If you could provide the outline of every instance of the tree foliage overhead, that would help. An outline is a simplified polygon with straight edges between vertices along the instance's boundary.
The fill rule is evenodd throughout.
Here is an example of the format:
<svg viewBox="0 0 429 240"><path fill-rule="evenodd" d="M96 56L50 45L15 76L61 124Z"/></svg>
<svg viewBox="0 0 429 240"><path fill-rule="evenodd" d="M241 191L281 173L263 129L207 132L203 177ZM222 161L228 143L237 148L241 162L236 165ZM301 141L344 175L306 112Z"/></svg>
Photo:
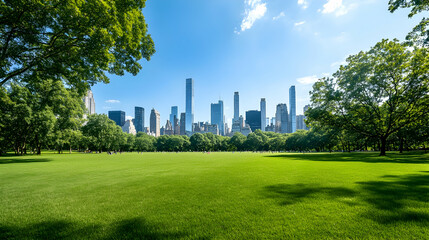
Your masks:
<svg viewBox="0 0 429 240"><path fill-rule="evenodd" d="M381 155L384 155L386 141L389 136L407 126L429 116L429 49L416 47L410 50L404 44L400 44L397 40L391 41L383 40L366 52L361 52L348 58L347 65L341 67L333 76L335 78L324 78L316 82L311 93L312 108L307 115L311 121L320 122L325 125L356 132L370 138L378 138L382 142Z"/></svg>
<svg viewBox="0 0 429 240"><path fill-rule="evenodd" d="M105 73L122 75L126 72L136 75L142 67L138 62L142 58L149 60L155 51L151 37L147 32L147 28L142 11L145 5L145 0L78 0L74 1L54 0L12 0L0 2L0 86L12 79L18 81L30 81L35 79L27 76L42 75L44 79L62 79L68 85L76 87L82 91L86 89L88 84L93 84L97 82L110 82Z"/></svg>
<svg viewBox="0 0 429 240"><path fill-rule="evenodd" d="M410 12L408 15L410 18L419 13L429 10L429 0L389 0L389 11L394 12L400 8L411 8ZM413 28L412 32L407 35L407 40L409 40L409 43L416 43L426 47L429 46L429 18L423 18L419 24Z"/></svg>

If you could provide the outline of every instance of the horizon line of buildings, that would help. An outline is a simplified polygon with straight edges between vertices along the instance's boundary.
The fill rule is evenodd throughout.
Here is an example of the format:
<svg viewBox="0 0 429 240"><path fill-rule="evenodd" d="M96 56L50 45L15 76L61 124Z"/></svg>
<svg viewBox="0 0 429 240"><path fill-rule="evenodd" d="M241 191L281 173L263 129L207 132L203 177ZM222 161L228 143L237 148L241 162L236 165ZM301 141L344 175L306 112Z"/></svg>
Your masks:
<svg viewBox="0 0 429 240"><path fill-rule="evenodd" d="M143 107L135 106L135 115L133 119L129 120L125 120L126 113L120 110L108 112L108 117L121 127L124 132L135 134L138 132L143 132L157 137L163 135L186 135L190 136L194 133L203 133L210 132L217 135L231 136L236 132L240 132L246 136L252 132L257 130L281 133L293 133L298 129L309 130L304 121L305 115L296 115L296 93L294 84L289 89L289 111L286 103L281 103L277 105L275 116L270 119L266 114L266 102L265 98L261 98L259 110L249 110L245 112L245 119L239 113L239 92L234 92L234 116L230 129L225 121L223 100L211 104L211 122L194 122L194 80L191 78L186 79L186 107L185 112L181 113L179 118L178 106L172 106L169 118L164 126L161 126L160 119L160 114L156 109L152 108L150 115L150 122L149 127L145 127L145 120L144 122L145 110ZM95 102L91 91L89 90L87 95L83 99L89 115L95 113ZM309 104L304 107L304 113L308 110Z"/></svg>

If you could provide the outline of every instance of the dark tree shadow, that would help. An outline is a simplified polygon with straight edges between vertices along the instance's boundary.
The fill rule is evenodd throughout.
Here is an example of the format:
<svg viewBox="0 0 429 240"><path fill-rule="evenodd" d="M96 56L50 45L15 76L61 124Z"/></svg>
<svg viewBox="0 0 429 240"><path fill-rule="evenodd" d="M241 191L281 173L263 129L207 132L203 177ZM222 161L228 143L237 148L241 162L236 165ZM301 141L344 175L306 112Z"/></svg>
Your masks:
<svg viewBox="0 0 429 240"><path fill-rule="evenodd" d="M185 238L189 235L185 232L165 230L167 229L162 226L151 224L141 217L138 217L114 222L108 226L94 225L83 225L77 222L72 222L60 220L56 221L47 221L27 226L13 225L15 226L0 225L0 239L73 239L150 239L154 240L161 239L174 239ZM204 240L209 238L200 238Z"/></svg>
<svg viewBox="0 0 429 240"><path fill-rule="evenodd" d="M90 232L94 232L100 226L80 227L77 226L71 222L60 220L54 221L46 221L27 226L12 226L0 225L0 239L62 239L74 239L89 238L85 235Z"/></svg>
<svg viewBox="0 0 429 240"><path fill-rule="evenodd" d="M48 162L52 161L50 159L42 158L26 158L22 159L18 158L12 158L6 157L8 158L1 157L0 160L0 164L5 164L22 163L31 163L44 162Z"/></svg>
<svg viewBox="0 0 429 240"><path fill-rule="evenodd" d="M309 161L342 162L354 162L377 163L405 163L424 164L429 163L429 154L425 154L421 152L401 153L403 154L395 153L388 153L387 156L381 157L380 158L379 153L371 152L361 152L357 153L313 153L291 154L268 155L265 157L276 158L283 158L289 160L305 160Z"/></svg>
<svg viewBox="0 0 429 240"><path fill-rule="evenodd" d="M322 194L334 199L338 198L351 197L355 196L356 192L350 189L345 188L341 187L324 187L316 186L305 184L279 184L275 185L265 186L263 193L266 197L276 199L280 205L289 205L297 203L307 199L313 198L317 198L317 194L318 195Z"/></svg>
<svg viewBox="0 0 429 240"><path fill-rule="evenodd" d="M429 201L429 175L426 171L422 173L424 174L396 175L386 175L382 177L384 181L376 181L358 182L362 189L363 190L361 195L362 199L373 207L378 210L378 214L374 214L374 212L369 212L365 215L369 218L381 223L388 224L398 222L418 222L427 224L429 221L429 214L417 210L427 209ZM410 210L411 208L415 210Z"/></svg>
<svg viewBox="0 0 429 240"><path fill-rule="evenodd" d="M186 237L188 235L184 232L176 231L170 231L166 230L163 226L158 226L148 223L144 218L136 217L138 218L133 218L121 221L115 224L113 232L105 239L151 239L155 240L160 239L177 239Z"/></svg>

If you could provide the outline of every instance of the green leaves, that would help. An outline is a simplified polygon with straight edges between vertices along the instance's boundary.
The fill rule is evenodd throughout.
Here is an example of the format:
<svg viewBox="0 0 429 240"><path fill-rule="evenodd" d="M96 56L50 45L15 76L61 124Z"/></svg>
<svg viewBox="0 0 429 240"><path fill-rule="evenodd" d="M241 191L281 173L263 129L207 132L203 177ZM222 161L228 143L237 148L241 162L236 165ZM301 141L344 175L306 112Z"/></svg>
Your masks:
<svg viewBox="0 0 429 240"><path fill-rule="evenodd" d="M428 117L429 86L428 82L429 70L429 49L416 47L410 48L396 40L382 40L368 51L359 53L347 58L347 64L343 66L334 74L334 78L324 78L315 83L311 95L312 107L307 114L310 121L325 125L358 133L370 138L381 138L385 141L387 137L412 123Z"/></svg>
<svg viewBox="0 0 429 240"><path fill-rule="evenodd" d="M109 82L106 72L113 74L122 75L126 72L136 75L142 68L138 61L144 58L148 61L155 52L154 44L148 32L142 11L146 0L109 0L65 1L55 0L51 1L39 0L34 1L18 0L0 2L0 76L0 86L11 80L29 82L28 77L37 73L43 75L43 79L37 79L41 81L48 79L60 79L68 85L79 89L80 93L84 93L88 86L98 82Z"/></svg>

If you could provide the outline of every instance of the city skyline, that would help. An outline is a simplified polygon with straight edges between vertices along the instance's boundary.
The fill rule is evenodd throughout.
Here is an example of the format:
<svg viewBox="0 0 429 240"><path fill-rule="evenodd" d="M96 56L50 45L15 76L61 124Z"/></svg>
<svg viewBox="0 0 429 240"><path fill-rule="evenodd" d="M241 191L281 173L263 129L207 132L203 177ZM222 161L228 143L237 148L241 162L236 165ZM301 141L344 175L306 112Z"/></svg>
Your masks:
<svg viewBox="0 0 429 240"><path fill-rule="evenodd" d="M408 20L407 12L401 10L393 14L389 13L385 2L370 0L349 2L345 0L337 9L323 11L326 1L309 1L309 5L305 9L295 1L266 0L261 2L267 8L263 15L242 32L241 25L246 16L247 5L244 1L184 1L178 2L169 0L161 1L148 0L143 11L149 27L148 31L154 39L156 51L149 62L141 61L142 69L135 77L128 73L123 76L108 75L111 79L109 84L97 84L91 88L97 103L96 113L106 113L110 110L122 109L127 112L127 116L132 116L134 106L142 106L146 109L156 108L161 114L161 122L165 123L168 118L171 106L178 106L179 114L185 111L185 95L183 79L193 77L195 94L194 121L210 121L210 103L216 102L220 99L224 100L225 122L230 124L233 117L233 97L231 92L240 91L241 109L259 109L260 98L266 98L267 103L266 116L275 116L276 103L288 103L288 88L292 85L296 85L296 114L300 115L304 106L309 103L309 92L315 79L334 73L349 55L357 53L362 50L367 50L382 38L405 40L404 36L419 22L419 16ZM148 113L144 122L149 122ZM245 111L240 111L240 115L245 115ZM219 20L220 12L223 17Z"/></svg>

